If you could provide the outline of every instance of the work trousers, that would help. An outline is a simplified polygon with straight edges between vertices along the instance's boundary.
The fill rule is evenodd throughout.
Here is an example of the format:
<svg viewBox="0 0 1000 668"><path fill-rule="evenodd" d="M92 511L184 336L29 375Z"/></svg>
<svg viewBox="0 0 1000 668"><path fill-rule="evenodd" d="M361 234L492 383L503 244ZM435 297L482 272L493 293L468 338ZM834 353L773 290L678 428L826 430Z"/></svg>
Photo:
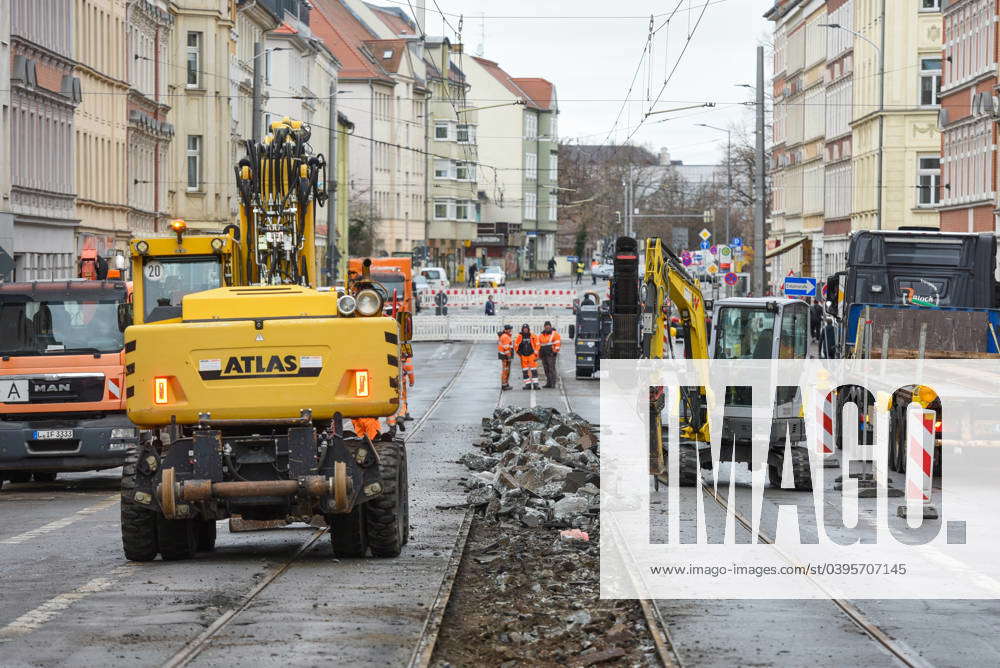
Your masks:
<svg viewBox="0 0 1000 668"><path fill-rule="evenodd" d="M507 386L509 383L511 367L511 357L505 357L501 359L501 386Z"/></svg>
<svg viewBox="0 0 1000 668"><path fill-rule="evenodd" d="M557 376L556 362L557 358L557 354L553 352L547 354L543 352L541 358L545 375L546 385L555 388Z"/></svg>
<svg viewBox="0 0 1000 668"><path fill-rule="evenodd" d="M525 386L538 383L538 355L534 354L520 357L523 377L523 382Z"/></svg>

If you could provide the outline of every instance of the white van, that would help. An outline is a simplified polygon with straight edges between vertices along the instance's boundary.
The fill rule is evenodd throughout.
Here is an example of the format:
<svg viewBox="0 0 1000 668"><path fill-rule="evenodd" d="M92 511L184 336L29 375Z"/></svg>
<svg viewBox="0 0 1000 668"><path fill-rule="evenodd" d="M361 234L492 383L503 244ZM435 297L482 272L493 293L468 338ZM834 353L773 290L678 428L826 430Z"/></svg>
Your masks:
<svg viewBox="0 0 1000 668"><path fill-rule="evenodd" d="M440 267L425 267L420 270L420 275L427 279L430 289L447 289L451 286L444 269Z"/></svg>

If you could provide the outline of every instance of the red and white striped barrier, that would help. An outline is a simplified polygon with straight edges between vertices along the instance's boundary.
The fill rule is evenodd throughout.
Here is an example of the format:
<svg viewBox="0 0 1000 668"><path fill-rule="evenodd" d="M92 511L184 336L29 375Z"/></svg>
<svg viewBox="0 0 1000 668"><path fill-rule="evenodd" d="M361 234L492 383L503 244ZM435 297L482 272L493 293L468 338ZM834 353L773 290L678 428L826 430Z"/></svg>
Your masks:
<svg viewBox="0 0 1000 668"><path fill-rule="evenodd" d="M817 399L816 403L818 426L818 450L823 458L824 468L831 468L840 466L836 456L834 424L835 404L834 392L821 389L817 393Z"/></svg>
<svg viewBox="0 0 1000 668"><path fill-rule="evenodd" d="M922 409L907 411L907 452L905 504L898 506L897 516L911 519L908 523L913 525L912 519L919 518L928 519L936 519L940 516L932 504L933 460L936 432L935 425L937 413L933 410Z"/></svg>
<svg viewBox="0 0 1000 668"><path fill-rule="evenodd" d="M490 295L499 309L516 308L560 308L571 309L577 296L577 291L570 289L476 288L451 288L443 290L435 289L420 290L417 295L421 308L433 309L436 305L435 300L436 295L443 292L447 298L447 306L451 309L482 309Z"/></svg>

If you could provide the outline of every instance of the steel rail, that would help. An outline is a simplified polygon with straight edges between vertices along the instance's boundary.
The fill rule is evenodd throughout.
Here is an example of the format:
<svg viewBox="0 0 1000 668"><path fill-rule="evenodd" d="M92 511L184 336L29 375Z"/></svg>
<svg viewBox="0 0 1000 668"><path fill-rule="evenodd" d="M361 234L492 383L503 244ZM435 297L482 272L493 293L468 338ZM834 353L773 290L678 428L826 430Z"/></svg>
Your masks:
<svg viewBox="0 0 1000 668"><path fill-rule="evenodd" d="M666 622L651 599L638 598L638 602L661 664L666 668L682 668L684 664L671 637ZM617 539L615 543L618 548L624 561L634 563L635 560L627 543L622 538L619 527L613 521L609 526ZM567 412L572 412L572 407L566 389L564 381L560 373L559 389ZM633 587L637 583L633 576ZM630 576L633 571L629 570Z"/></svg>
<svg viewBox="0 0 1000 668"><path fill-rule="evenodd" d="M205 650L216 636L237 616L249 607L260 594L283 575L300 557L313 547L320 538L329 531L328 526L316 530L302 543L290 557L272 567L256 586L241 598L239 602L224 611L215 621L163 663L161 668L181 668L187 665ZM424 425L439 406L445 396L452 388L467 366L476 344L471 344L462 362L448 383L440 391L424 413L407 433L403 443L408 442ZM464 528L467 536L468 528Z"/></svg>

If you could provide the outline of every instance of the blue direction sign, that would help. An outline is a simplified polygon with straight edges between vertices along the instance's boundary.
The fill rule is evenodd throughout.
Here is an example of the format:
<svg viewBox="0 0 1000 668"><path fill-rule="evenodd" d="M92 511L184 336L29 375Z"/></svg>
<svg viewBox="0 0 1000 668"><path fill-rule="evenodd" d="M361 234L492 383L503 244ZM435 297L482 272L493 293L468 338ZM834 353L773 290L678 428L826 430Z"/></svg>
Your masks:
<svg viewBox="0 0 1000 668"><path fill-rule="evenodd" d="M706 240L703 240L700 244L700 248L703 250L709 250L711 244Z"/></svg>
<svg viewBox="0 0 1000 668"><path fill-rule="evenodd" d="M736 237L731 240L731 245L734 247L738 248L742 247L743 243L741 237Z"/></svg>
<svg viewBox="0 0 1000 668"><path fill-rule="evenodd" d="M580 259L576 256L570 255L572 256L567 256L567 261L571 263L576 263Z"/></svg>
<svg viewBox="0 0 1000 668"><path fill-rule="evenodd" d="M783 289L786 296L816 297L817 293L817 279L812 277L799 277L789 276L784 279Z"/></svg>

